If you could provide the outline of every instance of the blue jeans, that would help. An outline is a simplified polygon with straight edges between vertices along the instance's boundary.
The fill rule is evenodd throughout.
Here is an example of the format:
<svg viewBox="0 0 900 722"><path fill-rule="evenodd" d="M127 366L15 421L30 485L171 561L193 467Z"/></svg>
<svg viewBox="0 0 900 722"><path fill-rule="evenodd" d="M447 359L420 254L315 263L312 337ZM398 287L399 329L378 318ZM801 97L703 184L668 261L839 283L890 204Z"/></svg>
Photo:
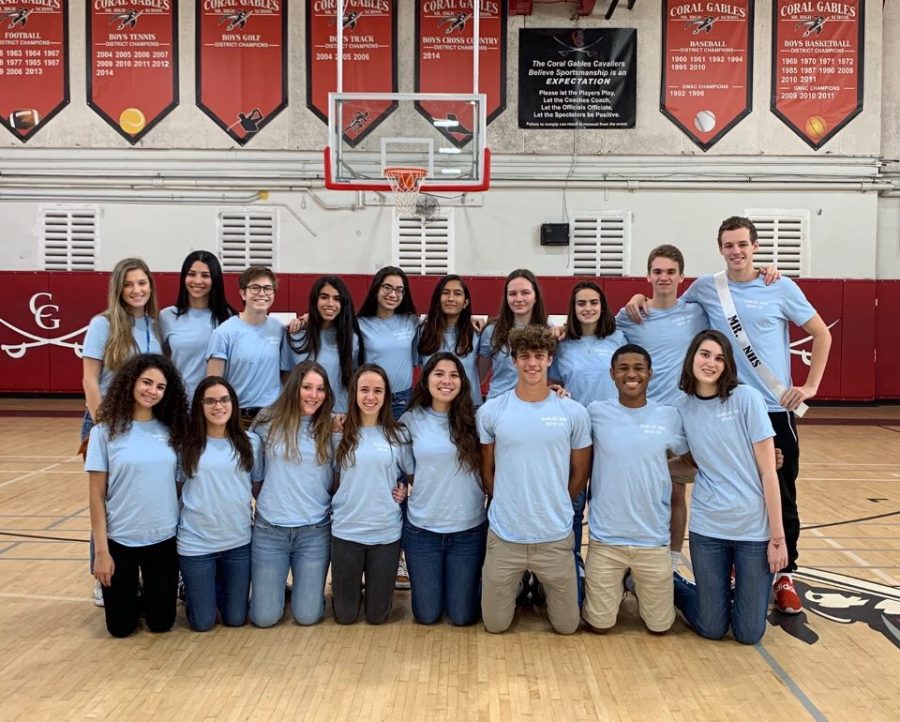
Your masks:
<svg viewBox="0 0 900 722"><path fill-rule="evenodd" d="M402 542L410 580L413 614L418 623L431 624L438 621L445 612L452 624L462 626L475 623L479 618L481 570L485 556L487 523L459 532L444 534L432 532L418 527L407 521L404 526Z"/></svg>
<svg viewBox="0 0 900 722"><path fill-rule="evenodd" d="M675 603L698 634L711 639L721 639L731 626L735 640L745 644L756 644L762 637L766 628L766 620L773 579L767 560L767 542L725 540L702 535L692 531L689 536L690 553L696 584L689 584L677 574L675 580ZM733 595L730 586L730 571L733 565L735 570L735 587Z"/></svg>
<svg viewBox="0 0 900 722"><path fill-rule="evenodd" d="M242 626L247 620L250 583L250 559L251 545L247 544L230 550L194 556L179 555L179 563L185 587L187 620L194 631L207 631L215 625L217 608L226 626Z"/></svg>
<svg viewBox="0 0 900 722"><path fill-rule="evenodd" d="M399 419L406 409L412 396L412 388L398 392L392 394L391 399L391 407L395 419Z"/></svg>
<svg viewBox="0 0 900 722"><path fill-rule="evenodd" d="M257 513L253 530L251 563L252 593L250 604L250 618L255 626L270 627L280 621L284 613L285 589L289 568L292 573L293 583L291 606L294 619L300 625L311 625L320 621L324 613L324 591L327 572L330 562L331 522L329 517L319 523L301 527L282 527L270 523Z"/></svg>

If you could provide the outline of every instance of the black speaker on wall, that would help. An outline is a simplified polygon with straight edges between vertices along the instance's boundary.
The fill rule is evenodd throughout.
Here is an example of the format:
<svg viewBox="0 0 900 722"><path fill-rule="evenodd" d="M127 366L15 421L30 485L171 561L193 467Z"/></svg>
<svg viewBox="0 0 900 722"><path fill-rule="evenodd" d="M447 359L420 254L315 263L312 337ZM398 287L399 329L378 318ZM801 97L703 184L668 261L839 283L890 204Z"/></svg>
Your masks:
<svg viewBox="0 0 900 722"><path fill-rule="evenodd" d="M570 237L570 227L568 223L545 223L541 225L541 237L540 241L541 245L547 246L568 245Z"/></svg>

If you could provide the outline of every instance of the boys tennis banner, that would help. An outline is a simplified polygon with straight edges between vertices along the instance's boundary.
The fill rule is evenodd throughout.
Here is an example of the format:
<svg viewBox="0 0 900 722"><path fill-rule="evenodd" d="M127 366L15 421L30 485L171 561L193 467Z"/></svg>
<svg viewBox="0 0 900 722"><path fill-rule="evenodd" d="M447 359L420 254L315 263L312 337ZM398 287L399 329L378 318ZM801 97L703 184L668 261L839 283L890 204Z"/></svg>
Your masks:
<svg viewBox="0 0 900 722"><path fill-rule="evenodd" d="M337 16L337 0L306 0L307 107L324 122L328 124L328 94L337 90L337 32L343 31L343 92L391 93L397 90L396 48L397 44L397 0L344 0L344 16L339 24ZM396 103L370 101L362 103L344 103L341 121L344 141L354 147L396 109Z"/></svg>
<svg viewBox="0 0 900 722"><path fill-rule="evenodd" d="M731 0L727 3L711 2L686 2L682 0L662 0L662 20L663 38L660 111L685 133L702 151L707 151L746 116L752 110L752 61L754 10L754 0Z"/></svg>
<svg viewBox="0 0 900 722"><path fill-rule="evenodd" d="M244 145L287 106L287 31L288 13L287 0L266 0L260 1L232 0L225 2L198 0L196 6L197 106L205 113L237 143Z"/></svg>
<svg viewBox="0 0 900 722"><path fill-rule="evenodd" d="M14 2L2 0L0 4L0 123L25 143L69 102L68 67L68 4L66 0L18 0Z"/></svg>
<svg viewBox="0 0 900 722"><path fill-rule="evenodd" d="M819 149L863 110L864 26L864 0L842 0L838 2L822 0L773 0L772 79L771 111L813 149Z"/></svg>
<svg viewBox="0 0 900 722"><path fill-rule="evenodd" d="M474 93L474 23L471 0L417 0L415 20L416 51L415 56L415 91L426 93ZM507 2L503 0L481 0L479 20L479 72L477 92L486 94L487 123L491 122L506 109ZM456 147L462 147L472 139L472 129L458 125L454 127L439 126L438 130ZM434 107L427 102L416 102L416 109L430 121L443 118L450 107L446 102ZM455 116L462 119L472 111L461 106Z"/></svg>
<svg viewBox="0 0 900 722"><path fill-rule="evenodd" d="M178 71L177 0L87 0L87 88L88 104L114 129L131 144L135 144L178 104Z"/></svg>

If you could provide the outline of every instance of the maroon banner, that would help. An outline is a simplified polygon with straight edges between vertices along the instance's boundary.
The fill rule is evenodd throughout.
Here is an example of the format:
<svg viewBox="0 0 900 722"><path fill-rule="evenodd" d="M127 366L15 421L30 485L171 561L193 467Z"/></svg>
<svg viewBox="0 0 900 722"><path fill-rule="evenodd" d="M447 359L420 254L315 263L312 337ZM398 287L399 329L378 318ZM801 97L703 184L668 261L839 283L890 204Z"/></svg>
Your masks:
<svg viewBox="0 0 900 722"><path fill-rule="evenodd" d="M27 141L69 102L68 67L68 2L61 0L0 0L0 123L23 142Z"/></svg>
<svg viewBox="0 0 900 722"><path fill-rule="evenodd" d="M177 0L89 0L87 7L87 45L88 51L87 88L88 104L129 143L135 144L178 104L178 66Z"/></svg>
<svg viewBox="0 0 900 722"><path fill-rule="evenodd" d="M752 110L752 61L754 10L754 0L731 0L727 3L711 2L685 2L681 0L664 0L662 7L663 42L660 105L660 111L684 132L702 151L707 151L746 116Z"/></svg>
<svg viewBox="0 0 900 722"><path fill-rule="evenodd" d="M415 70L415 91L426 93L472 93L474 55L472 51L474 38L472 10L473 0L417 0L415 22L416 51ZM506 109L507 2L500 0L480 0L479 34L480 38L478 92L485 94L487 99L486 115L488 124ZM472 129L464 128L455 131L445 127L439 127L440 132L458 148L471 141ZM425 102L416 102L417 110L431 121L447 117L448 104L442 102L440 109ZM467 107L462 102L456 115L459 119L467 116Z"/></svg>
<svg viewBox="0 0 900 722"><path fill-rule="evenodd" d="M773 4L772 77L771 111L813 149L819 149L857 115L861 112L863 104L864 26L864 0L832 0L797 1L775 0Z"/></svg>
<svg viewBox="0 0 900 722"><path fill-rule="evenodd" d="M343 23L343 92L389 93L397 91L396 49L397 45L397 0L345 0ZM306 8L307 107L324 122L328 123L328 93L337 91L337 0L307 0ZM376 102L346 103L343 107L343 139L349 146L355 146L397 108L396 102Z"/></svg>
<svg viewBox="0 0 900 722"><path fill-rule="evenodd" d="M198 0L196 7L196 105L239 144L244 145L287 106L287 28L288 4L286 0Z"/></svg>

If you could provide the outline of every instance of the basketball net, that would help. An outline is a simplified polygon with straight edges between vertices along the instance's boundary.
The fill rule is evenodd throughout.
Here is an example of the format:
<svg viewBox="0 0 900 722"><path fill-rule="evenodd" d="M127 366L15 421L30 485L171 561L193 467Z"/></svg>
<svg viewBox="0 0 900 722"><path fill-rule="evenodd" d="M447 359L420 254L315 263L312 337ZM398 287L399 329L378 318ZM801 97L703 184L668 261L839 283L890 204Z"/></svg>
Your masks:
<svg viewBox="0 0 900 722"><path fill-rule="evenodd" d="M427 168L415 166L392 166L384 168L384 176L389 181L394 198L395 207L401 215L415 215L419 190L427 174Z"/></svg>

